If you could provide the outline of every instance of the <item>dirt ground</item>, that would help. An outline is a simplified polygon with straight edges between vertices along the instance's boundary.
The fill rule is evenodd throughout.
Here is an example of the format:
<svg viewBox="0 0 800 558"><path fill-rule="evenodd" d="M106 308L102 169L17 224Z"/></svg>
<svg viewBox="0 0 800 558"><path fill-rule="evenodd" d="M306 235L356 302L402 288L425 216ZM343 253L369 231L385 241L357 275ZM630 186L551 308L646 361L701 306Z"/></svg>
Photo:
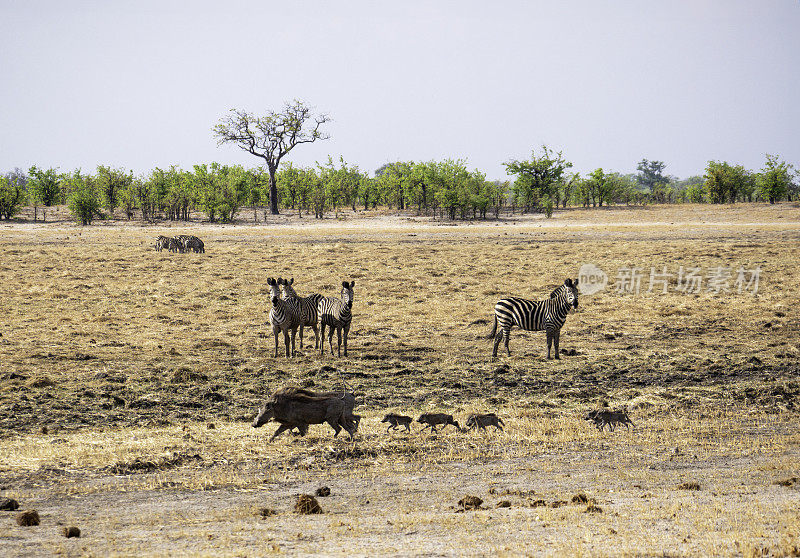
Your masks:
<svg viewBox="0 0 800 558"><path fill-rule="evenodd" d="M18 527L15 511L0 511L0 544L14 555L261 555L271 553L377 555L800 555L798 314L800 209L797 204L720 206L680 206L562 211L550 220L520 215L482 223L444 223L411 214L347 213L323 221L287 215L235 225L106 222L84 229L65 222L0 224L0 494L40 513L40 526ZM308 328L302 355L275 358L266 278L294 276L297 292L337 296L342 279L356 280L349 357L319 356ZM489 333L495 300L507 295L540 299L588 262L605 271L609 284L598 293L583 296L561 332L562 359L547 361L544 333L512 330L510 355L492 359ZM316 389L339 388L345 383L359 393L357 412L365 417L354 441L333 437L328 426L313 426L305 438L286 436L268 444L273 424L256 431L249 425L264 397L282 385L297 384ZM380 419L388 411L413 415L436 410L450 412L463 424L469 412L494 411L506 421L505 431L421 433L417 423L411 434L387 433ZM604 406L628 408L636 427L599 432L582 418L588 410ZM205 240L206 254L172 254L153 250L156 235L191 233ZM319 516L293 513L296 496L329 486ZM679 269L696 269L703 282L698 293L678 290ZM759 270L759 286L735 284L738 271ZM461 510L457 502L470 494L484 500L480 510ZM62 526L79 526L81 538L64 539ZM639 293L629 292L626 282L640 272Z"/></svg>

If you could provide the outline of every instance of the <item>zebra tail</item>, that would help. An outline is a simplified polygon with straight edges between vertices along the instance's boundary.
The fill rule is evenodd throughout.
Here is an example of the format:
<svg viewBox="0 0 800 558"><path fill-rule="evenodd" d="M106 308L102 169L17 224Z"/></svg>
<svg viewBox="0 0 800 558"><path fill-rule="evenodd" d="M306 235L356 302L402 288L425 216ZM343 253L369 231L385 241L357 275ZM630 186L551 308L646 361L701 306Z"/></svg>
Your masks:
<svg viewBox="0 0 800 558"><path fill-rule="evenodd" d="M487 336L488 339L492 339L496 336L498 323L497 316L495 313L493 327L491 331Z"/></svg>

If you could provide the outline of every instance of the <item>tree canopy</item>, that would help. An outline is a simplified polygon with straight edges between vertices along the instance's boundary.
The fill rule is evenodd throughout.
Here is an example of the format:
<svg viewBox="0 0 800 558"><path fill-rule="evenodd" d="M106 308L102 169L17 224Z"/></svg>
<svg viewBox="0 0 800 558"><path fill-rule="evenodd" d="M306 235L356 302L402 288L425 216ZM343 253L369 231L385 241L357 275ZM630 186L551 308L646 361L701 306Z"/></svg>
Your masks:
<svg viewBox="0 0 800 558"><path fill-rule="evenodd" d="M325 114L314 115L311 109L298 99L290 103L286 103L281 111L271 111L260 117L239 109L231 109L228 116L220 120L213 130L219 144L232 143L251 154L263 159L269 173L270 209L273 215L279 213L276 175L281 160L298 145L330 138L320 128L331 119Z"/></svg>

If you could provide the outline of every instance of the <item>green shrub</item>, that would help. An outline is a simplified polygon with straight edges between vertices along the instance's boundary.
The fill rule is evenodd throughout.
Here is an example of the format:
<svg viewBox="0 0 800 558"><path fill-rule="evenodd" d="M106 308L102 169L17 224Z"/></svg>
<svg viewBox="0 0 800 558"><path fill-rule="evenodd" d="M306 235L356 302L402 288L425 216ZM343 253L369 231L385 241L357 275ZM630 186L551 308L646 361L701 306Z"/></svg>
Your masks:
<svg viewBox="0 0 800 558"><path fill-rule="evenodd" d="M98 213L101 205L99 196L92 179L88 177L81 177L77 175L70 179L70 188L71 192L67 204L69 209L76 220L82 225L89 225Z"/></svg>
<svg viewBox="0 0 800 558"><path fill-rule="evenodd" d="M25 192L18 180L11 178L0 176L0 217L10 220L20 210L25 198Z"/></svg>

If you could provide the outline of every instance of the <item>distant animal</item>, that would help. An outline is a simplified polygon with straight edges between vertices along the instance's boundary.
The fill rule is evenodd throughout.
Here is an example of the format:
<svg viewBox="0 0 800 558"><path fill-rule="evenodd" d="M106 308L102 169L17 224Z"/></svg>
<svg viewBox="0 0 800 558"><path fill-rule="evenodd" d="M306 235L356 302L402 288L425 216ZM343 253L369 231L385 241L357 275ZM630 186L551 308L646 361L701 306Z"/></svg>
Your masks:
<svg viewBox="0 0 800 558"><path fill-rule="evenodd" d="M547 358L551 359L551 349L554 344L555 358L560 360L559 351L560 331L564 324L569 310L578 307L578 294L577 285L570 279L566 279L563 286L553 292L559 291L554 297L545 300L535 301L514 297L505 298L498 301L495 305L494 325L488 337L494 338L493 357L497 357L497 352L500 341L503 340L508 355L512 354L509 348L510 330L514 325L528 331L536 331L545 330L547 338Z"/></svg>
<svg viewBox="0 0 800 558"><path fill-rule="evenodd" d="M196 253L205 253L204 245L203 241L197 237L192 235L180 235L176 238L181 242L184 252L192 251Z"/></svg>
<svg viewBox="0 0 800 558"><path fill-rule="evenodd" d="M328 337L331 353L333 353L332 338L335 330L338 340L338 356L341 357L342 349L342 339L344 343L344 356L347 356L347 340L352 318L351 311L354 299L353 289L355 282L342 281L341 298L327 297L319 299L317 311L320 329L320 355L324 354L325 327L329 327L329 333Z"/></svg>
<svg viewBox="0 0 800 558"><path fill-rule="evenodd" d="M436 432L436 426L442 425L443 428L450 424L455 426L457 430L462 431L457 421L453 420L453 416L448 414L440 413L424 413L417 420L418 422L427 425L422 428L431 428L431 432Z"/></svg>
<svg viewBox="0 0 800 558"><path fill-rule="evenodd" d="M168 250L171 252L182 252L184 251L182 243L178 239L173 237L169 237L168 242Z"/></svg>
<svg viewBox="0 0 800 558"><path fill-rule="evenodd" d="M616 410L602 409L589 411L584 418L595 423L594 424L601 432L607 424L611 432L615 425L625 425L626 429L629 429L629 426L635 426L628 415L627 408Z"/></svg>
<svg viewBox="0 0 800 558"><path fill-rule="evenodd" d="M158 235L155 246L156 250L160 252L164 249L169 249L169 244L170 238L162 235Z"/></svg>
<svg viewBox="0 0 800 558"><path fill-rule="evenodd" d="M280 284L282 291L282 299L287 300L294 299L299 308L301 316L301 322L299 328L300 348L302 351L303 345L303 331L305 326L311 327L315 336L315 349L319 348L318 313L318 306L319 302L323 297L319 294L315 293L305 297L300 297L293 288L294 278L288 280L279 278Z"/></svg>
<svg viewBox="0 0 800 558"><path fill-rule="evenodd" d="M473 429L477 427L482 430L485 430L487 426L494 426L496 429L503 430L504 423L495 413L488 413L486 414L472 414L467 418L466 425L466 429Z"/></svg>
<svg viewBox="0 0 800 558"><path fill-rule="evenodd" d="M298 388L291 387L278 390L270 397L259 411L253 422L253 427L258 428L272 419L281 424L269 441L272 441L283 432L297 427L301 435L305 435L310 424L328 423L335 430L335 438L343 428L352 438L357 428L353 420L348 420L348 401L350 397L354 402L354 394L338 392L335 396L324 393L316 393ZM350 412L352 417L352 406Z"/></svg>
<svg viewBox="0 0 800 558"><path fill-rule="evenodd" d="M409 416L406 416L393 413L390 413L385 415L381 422L384 423L389 423L389 426L387 426L387 433L389 429L396 430L398 429L398 425L401 425L405 427L406 431L411 432L410 425L413 419Z"/></svg>
<svg viewBox="0 0 800 558"><path fill-rule="evenodd" d="M275 357L278 357L279 334L283 332L286 351L286 357L295 356L295 339L297 330L302 320L299 308L295 300L285 300L280 297L280 292L278 280L270 277L267 281L270 288L270 295L271 307L269 315L270 322L272 325L275 342ZM290 331L291 333L291 352L290 349Z"/></svg>

